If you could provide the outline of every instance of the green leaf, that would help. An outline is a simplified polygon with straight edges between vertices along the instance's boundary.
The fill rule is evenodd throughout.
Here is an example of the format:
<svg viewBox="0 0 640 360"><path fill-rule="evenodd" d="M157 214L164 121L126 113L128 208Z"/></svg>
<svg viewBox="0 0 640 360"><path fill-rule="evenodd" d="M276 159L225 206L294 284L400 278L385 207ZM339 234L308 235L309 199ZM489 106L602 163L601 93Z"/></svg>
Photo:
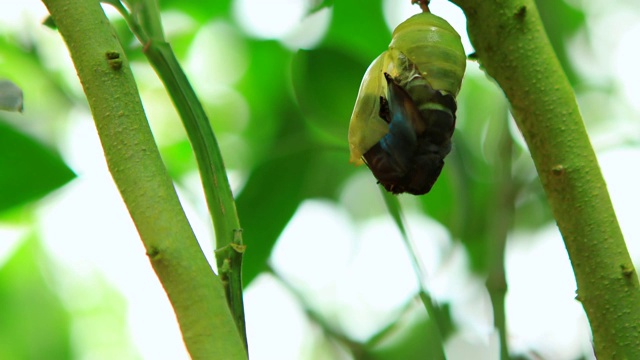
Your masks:
<svg viewBox="0 0 640 360"><path fill-rule="evenodd" d="M290 90L289 83L284 80L289 78L290 74L291 53L276 41L265 41L247 40L249 51L248 58L253 59L249 64L246 75L239 81L237 88L249 103L250 113L250 121L243 134L251 148L253 156L256 162L260 162L264 157L270 156L269 152L283 122L292 120L286 117L290 115L287 110L296 104L291 103L289 94Z"/></svg>
<svg viewBox="0 0 640 360"><path fill-rule="evenodd" d="M370 1L338 1L334 3L332 21L328 32L323 42L324 46L341 49L349 52L368 64L374 60L377 56L387 49L391 39L391 32L385 22L383 17L381 0L374 0Z"/></svg>
<svg viewBox="0 0 640 360"><path fill-rule="evenodd" d="M506 111L503 94L471 65L463 83L458 99L458 105L456 130L453 137L453 151L445 160L444 171L430 194L421 197L424 210L430 215L448 228L453 238L461 241L465 246L471 260L471 267L476 271L482 272L487 269L488 255L493 237L492 229L497 199L502 190L497 182L497 169L503 161L500 137L506 125Z"/></svg>
<svg viewBox="0 0 640 360"><path fill-rule="evenodd" d="M517 207L514 219L514 227L521 230L531 231L535 231L554 221L553 215L550 208L545 194L541 184L537 177L533 177L531 181L523 188L523 196L518 199Z"/></svg>
<svg viewBox="0 0 640 360"><path fill-rule="evenodd" d="M236 202L238 214L241 220L241 225L244 230L243 237L247 249L244 254L243 267L243 282L246 287L261 272L265 270L268 259L279 236L299 206L305 199L319 197L338 198L340 186L356 169L348 163L348 150L338 151L316 141L301 120L299 113L290 110L282 113L282 118L288 119L280 130L272 147L266 150L267 157L254 169ZM289 108L296 108L291 103Z"/></svg>
<svg viewBox="0 0 640 360"><path fill-rule="evenodd" d="M69 84L59 72L50 70L50 60L34 48L25 49L24 44L16 43L12 37L0 37L0 54L2 54L2 65L0 69L0 77L12 79L19 84L29 103L29 113L24 117L37 116L31 114L46 114L48 118L55 119L64 112L65 116L67 107L72 105L73 97L72 92L68 89ZM45 29L48 33L51 30Z"/></svg>
<svg viewBox="0 0 640 360"><path fill-rule="evenodd" d="M17 131L0 120L0 170L0 212L25 203L39 199L73 179L75 175L71 169L65 164L61 158L38 142L24 134Z"/></svg>
<svg viewBox="0 0 640 360"><path fill-rule="evenodd" d="M192 19L201 23L205 23L216 18L229 18L232 1L228 0L216 0L194 1L170 0L160 1L159 5L163 11L170 10L177 10L186 14Z"/></svg>
<svg viewBox="0 0 640 360"><path fill-rule="evenodd" d="M435 325L433 319L429 318L425 312L409 311L388 328L373 337L367 345L367 354L366 358L372 360L381 360L404 359L408 360L429 359L438 359L437 355L441 350L442 345L437 341L438 337L434 331L438 328L447 330L444 335L445 339L454 329L448 306L439 307L441 319L438 319L438 325Z"/></svg>
<svg viewBox="0 0 640 360"><path fill-rule="evenodd" d="M0 359L72 359L70 317L58 298L49 287L43 273L46 268L46 261L43 262L43 254L35 239L29 239L22 244L4 266L0 267L0 307L2 314L0 325Z"/></svg>
<svg viewBox="0 0 640 360"><path fill-rule="evenodd" d="M586 17L585 13L581 10L571 6L564 1L552 0L536 0L536 4L545 28L546 33L563 68L567 76L572 84L576 84L579 80L571 60L567 51L567 40L571 37L580 29L585 27Z"/></svg>
<svg viewBox="0 0 640 360"><path fill-rule="evenodd" d="M283 80L288 78L291 53L275 41L265 41L249 40L247 43L251 60L246 75L238 82L237 89L246 98L250 111L250 121L242 135L250 146L252 161L242 170L250 172L247 182L237 198L236 205L243 233L243 239L247 248L243 260L243 280L245 288L264 269L272 248L281 232L304 198L299 177L301 173L306 173L309 164L298 154L296 149L306 146L307 137L303 128L299 113L290 97L288 84Z"/></svg>
<svg viewBox="0 0 640 360"><path fill-rule="evenodd" d="M164 162L170 175L174 179L178 179L193 170L197 169L197 164L194 157L190 142L185 139L180 141L161 147L160 151Z"/></svg>
<svg viewBox="0 0 640 360"><path fill-rule="evenodd" d="M243 286L248 286L254 278L266 269L266 264L278 237L304 199L304 179L312 165L307 157L308 153L300 152L282 156L265 162L257 167L252 173L245 187L237 199L236 205L243 229L243 239L247 248L243 260Z"/></svg>
<svg viewBox="0 0 640 360"><path fill-rule="evenodd" d="M322 48L314 51L301 51L293 58L293 81L296 97L306 119L314 127L334 139L336 143L343 143L346 149L346 137L349 121L358 92L359 85L369 63L359 61L348 52L331 48Z"/></svg>

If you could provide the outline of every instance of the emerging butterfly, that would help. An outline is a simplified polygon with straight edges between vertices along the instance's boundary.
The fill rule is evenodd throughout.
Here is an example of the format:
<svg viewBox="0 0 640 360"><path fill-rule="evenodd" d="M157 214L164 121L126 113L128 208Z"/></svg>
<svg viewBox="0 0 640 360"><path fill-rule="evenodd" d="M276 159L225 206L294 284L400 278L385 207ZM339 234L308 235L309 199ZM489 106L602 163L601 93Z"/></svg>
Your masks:
<svg viewBox="0 0 640 360"><path fill-rule="evenodd" d="M379 182L389 191L395 194L406 192L417 196L429 192L442 170L445 156L451 151L451 139L455 125L456 99L466 66L466 57L458 34L446 21L430 13L421 13L409 18L395 29L389 49L375 59L364 75L356 101L349 129L349 140L352 162L357 164L366 163Z"/></svg>

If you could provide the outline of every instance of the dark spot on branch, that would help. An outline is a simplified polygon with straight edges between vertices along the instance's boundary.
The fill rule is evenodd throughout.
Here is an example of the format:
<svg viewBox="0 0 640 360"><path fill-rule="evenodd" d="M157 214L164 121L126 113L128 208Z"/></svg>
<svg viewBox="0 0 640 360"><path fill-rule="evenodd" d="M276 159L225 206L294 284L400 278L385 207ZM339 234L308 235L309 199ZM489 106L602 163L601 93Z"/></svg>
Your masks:
<svg viewBox="0 0 640 360"><path fill-rule="evenodd" d="M119 70L123 67L122 66L123 63L121 59L111 59L113 60L108 60L109 66L114 70Z"/></svg>
<svg viewBox="0 0 640 360"><path fill-rule="evenodd" d="M630 278L631 278L635 271L633 267L633 265L629 265L621 264L620 267L625 278L629 279Z"/></svg>
<svg viewBox="0 0 640 360"><path fill-rule="evenodd" d="M556 176L560 176L564 174L565 173L565 169L563 165L555 165L551 170L553 175Z"/></svg>
<svg viewBox="0 0 640 360"><path fill-rule="evenodd" d="M120 56L119 52L115 51L107 51L105 55L108 60L119 59L120 57Z"/></svg>
<svg viewBox="0 0 640 360"><path fill-rule="evenodd" d="M107 51L105 54L107 60L110 67L114 70L119 70L122 68L123 62L121 58L120 60L120 56L119 52L115 51Z"/></svg>
<svg viewBox="0 0 640 360"><path fill-rule="evenodd" d="M521 21L525 19L527 9L525 5L521 5L515 14L515 18Z"/></svg>

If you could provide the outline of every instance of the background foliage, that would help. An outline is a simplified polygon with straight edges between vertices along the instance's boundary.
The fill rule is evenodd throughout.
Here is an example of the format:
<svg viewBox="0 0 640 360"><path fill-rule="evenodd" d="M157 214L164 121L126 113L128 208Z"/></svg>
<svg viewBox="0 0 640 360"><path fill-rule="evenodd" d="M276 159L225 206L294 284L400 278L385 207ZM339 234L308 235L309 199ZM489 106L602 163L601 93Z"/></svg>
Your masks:
<svg viewBox="0 0 640 360"><path fill-rule="evenodd" d="M243 261L250 349L253 358L333 358L410 359L429 351L428 318L416 298L417 287L406 255L370 173L348 164L347 126L362 75L370 62L389 45L391 27L417 10L395 2L349 0L316 2L187 1L160 1L169 38L211 118L229 171L248 250ZM40 24L46 15L40 2L25 2L22 9L6 5L0 39L0 77L14 81L25 91L24 114L0 113L0 359L74 358L135 359L185 356L172 314L107 173L82 92L58 34ZM459 98L458 121L453 150L437 185L424 197L400 196L410 231L429 274L428 287L445 310L441 320L450 330L446 349L450 359L494 358L499 350L486 281L506 248L508 337L513 355L559 359L591 358L588 324L579 304L573 300L575 286L564 250L527 151L509 117L507 105L499 89L471 62ZM638 259L633 211L638 174L627 166L638 159L638 71L628 59L638 59L630 40L638 37L640 10L630 1L605 9L590 1L537 0L549 37L574 87L611 191L633 258ZM178 187L203 247L211 255L211 233L190 146L167 97L123 21L113 12L112 20L131 59L145 106L165 162ZM450 3L434 1L433 11L454 23L461 16ZM260 18L282 25L278 30L259 23Z"/></svg>

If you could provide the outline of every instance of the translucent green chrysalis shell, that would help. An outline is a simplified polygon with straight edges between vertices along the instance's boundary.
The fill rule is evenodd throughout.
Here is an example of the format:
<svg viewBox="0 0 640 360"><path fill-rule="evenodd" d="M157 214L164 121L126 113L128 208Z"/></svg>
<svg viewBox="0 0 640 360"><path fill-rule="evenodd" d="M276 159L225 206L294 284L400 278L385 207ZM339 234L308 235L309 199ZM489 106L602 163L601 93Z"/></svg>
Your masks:
<svg viewBox="0 0 640 360"><path fill-rule="evenodd" d="M466 65L466 56L459 36L446 21L430 13L421 13L406 20L395 29L389 49L376 58L367 70L361 84L349 127L350 160L357 164L366 163L378 181L389 191L395 193L406 192L417 195L427 193L435 182L444 164L444 157L449 153L455 124L455 114L457 106L455 100L460 88Z"/></svg>
<svg viewBox="0 0 640 360"><path fill-rule="evenodd" d="M406 87L408 83L418 79L417 75L427 82L432 89L456 96L459 91L466 64L466 56L458 33L443 19L430 13L421 13L411 17L396 27L389 49L376 58L366 71L361 84L351 119L348 137L350 148L350 161L357 164L363 164L362 156L389 132L389 124L380 117L380 97L386 97L387 89L384 72L397 79L400 86ZM424 99L412 99L419 105Z"/></svg>

